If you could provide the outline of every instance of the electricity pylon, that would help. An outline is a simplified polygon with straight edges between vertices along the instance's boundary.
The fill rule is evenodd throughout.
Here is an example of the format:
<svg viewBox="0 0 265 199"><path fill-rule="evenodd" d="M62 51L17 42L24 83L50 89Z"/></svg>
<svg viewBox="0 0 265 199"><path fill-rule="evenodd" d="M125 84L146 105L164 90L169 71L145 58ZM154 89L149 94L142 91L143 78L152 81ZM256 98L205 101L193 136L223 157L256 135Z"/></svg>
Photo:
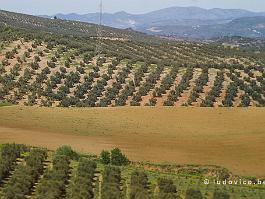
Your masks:
<svg viewBox="0 0 265 199"><path fill-rule="evenodd" d="M103 36L102 31L102 27L103 11L103 2L104 1L100 0L99 11L100 9L99 14L99 21L96 27L97 35L96 53L97 56L100 57L101 57L102 51L102 42Z"/></svg>

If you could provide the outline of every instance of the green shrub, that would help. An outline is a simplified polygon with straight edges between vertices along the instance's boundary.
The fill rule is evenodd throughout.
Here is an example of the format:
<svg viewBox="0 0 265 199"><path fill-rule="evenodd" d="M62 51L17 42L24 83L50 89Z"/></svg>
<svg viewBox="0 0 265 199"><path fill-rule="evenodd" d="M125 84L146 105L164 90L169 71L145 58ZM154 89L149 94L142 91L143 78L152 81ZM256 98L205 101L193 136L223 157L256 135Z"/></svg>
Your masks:
<svg viewBox="0 0 265 199"><path fill-rule="evenodd" d="M101 192L101 198L104 199L119 199L123 198L121 192L120 188L121 176L121 170L118 168L116 167L106 166L103 175L103 180Z"/></svg>
<svg viewBox="0 0 265 199"><path fill-rule="evenodd" d="M213 197L213 199L230 199L230 195L227 193L226 193L219 191L215 191Z"/></svg>
<svg viewBox="0 0 265 199"><path fill-rule="evenodd" d="M128 165L129 163L129 161L127 157L123 154L122 153L120 149L118 148L114 148L111 152L111 164L114 165L119 166Z"/></svg>
<svg viewBox="0 0 265 199"><path fill-rule="evenodd" d="M203 198L202 194L200 190L196 190L191 188L192 189L188 189L186 192L186 196L185 199L203 199Z"/></svg>
<svg viewBox="0 0 265 199"><path fill-rule="evenodd" d="M109 151L107 151L103 150L100 155L100 159L101 163L102 163L106 165L110 164L111 160L111 155Z"/></svg>
<svg viewBox="0 0 265 199"><path fill-rule="evenodd" d="M148 177L146 173L142 171L134 171L131 175L131 188L130 199L146 199L151 198L149 192L148 181Z"/></svg>
<svg viewBox="0 0 265 199"><path fill-rule="evenodd" d="M116 166L125 166L129 164L130 162L127 157L123 154L119 148L115 148L111 150L111 152L104 150L101 152L100 156L100 160L103 164L107 165L110 164Z"/></svg>
<svg viewBox="0 0 265 199"><path fill-rule="evenodd" d="M73 150L72 149L70 146L65 145L60 147L55 151L55 156L66 156L70 158L70 159L77 160L79 159L79 157L78 153L77 153Z"/></svg>

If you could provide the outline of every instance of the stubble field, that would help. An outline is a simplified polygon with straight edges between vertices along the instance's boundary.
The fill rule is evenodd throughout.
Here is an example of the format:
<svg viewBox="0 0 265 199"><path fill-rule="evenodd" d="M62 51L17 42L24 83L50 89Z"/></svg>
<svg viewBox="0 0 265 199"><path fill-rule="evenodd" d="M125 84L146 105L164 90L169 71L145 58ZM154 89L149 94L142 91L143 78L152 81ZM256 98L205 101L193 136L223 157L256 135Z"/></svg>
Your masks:
<svg viewBox="0 0 265 199"><path fill-rule="evenodd" d="M130 159L137 161L165 162L169 163L186 164L215 165L226 167L235 174L249 176L265 176L264 168L265 162L265 110L262 108L191 108L183 107L179 108L165 107L152 107L92 108L50 108L15 106L1 107L0 112L0 143L12 142L28 144L38 146L43 146L53 149L64 144L68 144L78 151L98 154L103 149L109 149L113 147L119 147L127 154Z"/></svg>

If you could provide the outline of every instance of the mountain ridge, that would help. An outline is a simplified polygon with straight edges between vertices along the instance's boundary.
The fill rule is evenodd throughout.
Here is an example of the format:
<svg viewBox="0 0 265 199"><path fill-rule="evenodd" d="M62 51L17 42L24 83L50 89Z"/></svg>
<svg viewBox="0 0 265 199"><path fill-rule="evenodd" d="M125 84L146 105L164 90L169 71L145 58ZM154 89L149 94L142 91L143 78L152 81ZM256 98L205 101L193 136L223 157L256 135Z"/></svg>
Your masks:
<svg viewBox="0 0 265 199"><path fill-rule="evenodd" d="M46 17L46 18L25 14L12 12L8 11L0 10L0 25L9 26L16 28L29 29L33 31L40 31L52 33L70 35L79 36L94 37L98 37L98 26L95 24L76 21L56 19L57 20L52 20ZM154 37L149 36L144 33L130 30L125 30L104 26L102 26L102 37L111 38L131 40L140 40L151 39Z"/></svg>
<svg viewBox="0 0 265 199"><path fill-rule="evenodd" d="M245 29L251 29L251 26L245 27L236 31L233 23L232 22L237 19L239 20L247 18L263 17L265 16L265 12L255 12L242 9L224 9L218 8L206 9L198 7L178 7L176 6L158 10L142 14L133 14L122 11L114 13L103 13L102 21L104 25L116 28L123 29L131 28L138 31L153 35L193 39L209 39L221 36L239 36L254 37L265 36L260 34L244 33ZM68 14L56 14L55 17L65 20L70 20L93 23L97 24L99 21L99 13L78 14L74 13ZM206 28L213 29L217 29L221 32L214 34L209 34ZM227 25L230 26L232 25L231 30L227 30ZM196 34L197 29L202 29L197 35ZM222 31L228 34L221 34ZM53 16L43 16L50 18ZM180 29L185 29L182 31L178 30ZM236 24L237 28L238 24Z"/></svg>
<svg viewBox="0 0 265 199"><path fill-rule="evenodd" d="M222 9L220 8L206 9L198 7L179 7L175 6L154 11L142 14L133 14L123 11L112 13L103 13L103 23L109 26L109 21L120 21L122 17L124 21L133 20L139 23L148 22L148 23L163 19L163 20L168 19L173 20L171 19L178 20L188 20L192 19L201 20L219 20L230 19L230 20L243 17L265 16L265 12L255 12L242 9ZM54 15L62 19L77 20L85 22L98 23L99 19L99 13L97 12L95 13L80 14L74 13L65 14L61 13L58 13ZM120 28L120 26L124 26L124 24L113 24L116 28ZM130 23L128 23L126 28L132 28ZM47 17L53 17L45 15Z"/></svg>
<svg viewBox="0 0 265 199"><path fill-rule="evenodd" d="M162 35L170 37L193 39L202 39L207 40L215 38L220 38L228 36L232 37L237 36L253 38L265 38L265 16L258 16L256 17L246 17L233 20L227 23L222 24L204 25L192 26L174 25L158 26L154 26L151 28L146 27L142 27L142 31L148 34L158 35Z"/></svg>

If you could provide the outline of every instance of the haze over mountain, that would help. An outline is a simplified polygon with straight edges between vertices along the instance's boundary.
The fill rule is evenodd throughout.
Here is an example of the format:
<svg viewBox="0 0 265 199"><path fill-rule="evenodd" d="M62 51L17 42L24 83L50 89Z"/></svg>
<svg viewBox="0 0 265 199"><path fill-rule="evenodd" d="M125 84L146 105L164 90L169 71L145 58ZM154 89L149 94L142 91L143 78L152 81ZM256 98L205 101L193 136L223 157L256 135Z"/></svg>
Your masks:
<svg viewBox="0 0 265 199"><path fill-rule="evenodd" d="M172 7L170 8L163 9L143 14L130 14L123 11L112 14L108 13L103 13L103 23L104 25L122 29L129 28L151 34L186 38L208 39L214 37L236 35L250 37L264 37L264 31L265 21L261 16L265 17L265 12L255 12L239 9L221 9L217 8L213 9L205 9L197 7ZM92 23L99 23L99 13L91 13L82 15L74 13L69 14L56 14L57 18L68 20L73 20ZM241 19L245 27L238 25L241 24ZM54 16L42 16L50 18ZM250 20L252 24L248 23Z"/></svg>
<svg viewBox="0 0 265 199"><path fill-rule="evenodd" d="M53 20L41 17L30 15L0 10L0 26L10 26L16 28L29 29L33 30L37 32L43 32L41 31L47 32L63 34L68 35L82 36L91 37L96 37L98 32L97 31L97 25L90 23L81 22L77 21L63 20L57 19L59 20ZM120 29L104 26L103 26L101 30L102 37L107 37L129 39L139 39L139 40L148 38L154 38L140 32L133 31Z"/></svg>

